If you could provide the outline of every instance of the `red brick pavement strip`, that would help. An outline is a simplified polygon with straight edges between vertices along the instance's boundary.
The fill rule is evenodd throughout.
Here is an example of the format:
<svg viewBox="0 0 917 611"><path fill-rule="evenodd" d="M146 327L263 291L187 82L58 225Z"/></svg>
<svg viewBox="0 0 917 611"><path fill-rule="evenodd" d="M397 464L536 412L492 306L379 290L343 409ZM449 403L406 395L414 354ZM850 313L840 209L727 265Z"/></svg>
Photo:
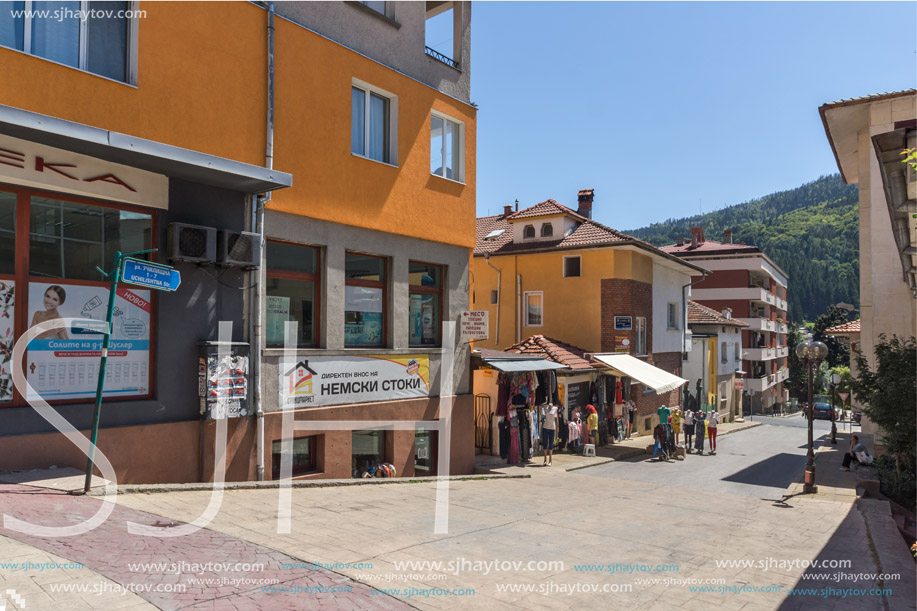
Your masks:
<svg viewBox="0 0 917 611"><path fill-rule="evenodd" d="M282 564L304 562L285 554L224 534L205 529L188 536L164 538L129 535L126 525L127 521L156 526L166 526L161 517L118 505L105 523L90 532L74 537L51 538L37 537L6 529L0 524L0 534L76 562L119 584L136 586L131 589L140 597L165 610L191 609L198 610L285 610L327 608L389 610L413 608L398 600L382 594L370 587L328 570L303 568L283 569ZM63 526L79 523L94 515L103 501L89 497L73 496L57 491L14 485L0 485L0 512L41 526ZM229 568L211 566L209 571L196 573L187 565L188 572L131 571L127 563L228 564ZM263 591L260 585L245 584L240 586L196 583L191 580L216 580L227 579L277 580L276 588L290 588L285 591ZM146 592L139 588L155 588L162 584L184 584L185 592ZM248 572L231 570L236 563L264 564L264 571ZM341 587L350 591L322 592L306 590L318 587Z"/></svg>

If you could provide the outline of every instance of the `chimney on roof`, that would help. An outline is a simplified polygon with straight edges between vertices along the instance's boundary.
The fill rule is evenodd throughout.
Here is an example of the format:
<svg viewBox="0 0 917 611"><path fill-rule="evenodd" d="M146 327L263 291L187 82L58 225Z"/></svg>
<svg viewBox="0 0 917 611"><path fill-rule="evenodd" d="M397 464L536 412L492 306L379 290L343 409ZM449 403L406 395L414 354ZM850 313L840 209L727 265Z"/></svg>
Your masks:
<svg viewBox="0 0 917 611"><path fill-rule="evenodd" d="M508 216L513 213L513 210L511 205L505 205L504 207L504 211L503 215L504 217Z"/></svg>
<svg viewBox="0 0 917 611"><path fill-rule="evenodd" d="M698 226L699 227L691 227L690 229L692 237L692 247L696 247L701 244L705 242L703 228Z"/></svg>
<svg viewBox="0 0 917 611"><path fill-rule="evenodd" d="M724 230L724 236L723 243L726 244L732 244L733 240L732 236L733 232L730 230Z"/></svg>
<svg viewBox="0 0 917 611"><path fill-rule="evenodd" d="M515 201L515 211L518 212L519 210L519 201L517 198Z"/></svg>
<svg viewBox="0 0 917 611"><path fill-rule="evenodd" d="M682 237L678 237L676 240L676 245L679 246L683 246L685 242L684 238Z"/></svg>
<svg viewBox="0 0 917 611"><path fill-rule="evenodd" d="M583 189L578 191L578 206L577 213L589 219L592 219L592 211L594 195L594 189Z"/></svg>
<svg viewBox="0 0 917 611"><path fill-rule="evenodd" d="M732 318L732 309L730 308L725 308L722 310L722 314L725 318L730 319Z"/></svg>

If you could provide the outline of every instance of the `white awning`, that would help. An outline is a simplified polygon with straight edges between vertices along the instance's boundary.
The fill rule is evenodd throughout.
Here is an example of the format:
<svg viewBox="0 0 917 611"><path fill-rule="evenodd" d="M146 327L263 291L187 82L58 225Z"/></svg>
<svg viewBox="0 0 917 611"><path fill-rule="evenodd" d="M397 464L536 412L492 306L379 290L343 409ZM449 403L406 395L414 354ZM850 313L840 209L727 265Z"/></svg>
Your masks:
<svg viewBox="0 0 917 611"><path fill-rule="evenodd" d="M520 372L562 369L566 366L554 362L542 359L526 359L484 358L483 361L488 365L505 372Z"/></svg>
<svg viewBox="0 0 917 611"><path fill-rule="evenodd" d="M612 368L621 376L632 378L652 389L657 393L664 393L675 389L689 382L688 381L627 354L595 354L594 358Z"/></svg>

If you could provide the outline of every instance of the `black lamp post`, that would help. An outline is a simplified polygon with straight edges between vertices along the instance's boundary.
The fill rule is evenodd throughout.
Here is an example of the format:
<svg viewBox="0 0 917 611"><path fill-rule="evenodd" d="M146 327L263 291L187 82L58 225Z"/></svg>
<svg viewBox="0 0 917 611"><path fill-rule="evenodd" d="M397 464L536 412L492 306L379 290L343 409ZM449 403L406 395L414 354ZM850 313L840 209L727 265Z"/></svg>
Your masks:
<svg viewBox="0 0 917 611"><path fill-rule="evenodd" d="M837 432L836 423L835 398L836 394L836 388L841 380L841 375L834 373L830 376L831 398L831 421L832 425L831 430L831 443L836 445L837 441L836 436Z"/></svg>
<svg viewBox="0 0 917 611"><path fill-rule="evenodd" d="M813 401L814 397L813 387L814 383L814 370L826 357L828 353L828 348L824 343L816 341L806 341L798 344L795 349L796 354L808 372L808 446L804 488L805 493L814 493L818 491L815 482L814 445L813 435L814 409Z"/></svg>

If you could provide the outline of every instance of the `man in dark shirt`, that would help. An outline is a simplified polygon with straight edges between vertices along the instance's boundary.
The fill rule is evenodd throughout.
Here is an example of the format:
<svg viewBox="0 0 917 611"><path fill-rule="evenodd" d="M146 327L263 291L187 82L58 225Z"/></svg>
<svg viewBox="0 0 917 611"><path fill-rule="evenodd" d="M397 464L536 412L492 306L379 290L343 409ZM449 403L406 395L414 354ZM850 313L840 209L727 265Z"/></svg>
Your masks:
<svg viewBox="0 0 917 611"><path fill-rule="evenodd" d="M849 471L851 462L861 463L857 456L857 453L861 453L866 454L867 450L863 444L859 442L858 436L852 435L850 441L850 447L847 453L844 455L843 462L841 469L843 471Z"/></svg>

